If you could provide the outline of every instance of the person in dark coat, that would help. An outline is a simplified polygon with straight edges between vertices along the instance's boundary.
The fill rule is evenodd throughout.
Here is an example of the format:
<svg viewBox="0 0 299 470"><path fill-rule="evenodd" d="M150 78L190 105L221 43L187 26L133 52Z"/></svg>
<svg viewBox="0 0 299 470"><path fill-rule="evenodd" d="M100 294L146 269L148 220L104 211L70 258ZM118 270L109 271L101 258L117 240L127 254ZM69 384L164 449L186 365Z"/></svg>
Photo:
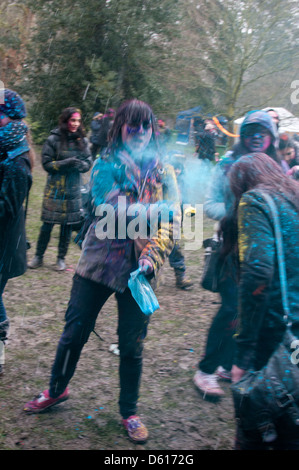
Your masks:
<svg viewBox="0 0 299 470"><path fill-rule="evenodd" d="M268 156L262 153L256 153L241 157L232 167L228 175L230 186L235 197L234 209L227 222L231 228L229 237L224 236L225 243L230 251L237 249L239 264L239 277L237 331L235 336L236 348L232 370L232 382L238 382L247 370L259 370L267 365L268 360L281 341L286 328L275 239L274 222L268 204L259 191L261 190L270 195L276 206L283 236L282 241L286 268L288 299L292 324L291 328L294 335L299 338L299 295L298 291L299 275L299 246L298 242L299 224L299 184L283 173L281 167ZM269 448L284 450L299 450L299 427L292 423L286 412L285 417L274 423L278 437L270 444L263 442L262 435L258 430L246 431L243 426L242 418L238 418L236 448L240 450L261 450ZM286 368L284 381L289 380Z"/></svg>
<svg viewBox="0 0 299 470"><path fill-rule="evenodd" d="M41 219L43 222L38 239L35 256L28 266L33 270L43 265L43 257L49 242L54 224L60 224L60 234L56 269L60 271L66 269L65 260L71 238L72 228L82 222L84 216L83 212L81 192L82 181L81 174L90 170L92 163L92 159L87 140L85 137L81 122L81 112L72 106L63 110L59 120L59 127L53 130L43 146L42 153L42 164L48 176L44 194Z"/></svg>
<svg viewBox="0 0 299 470"><path fill-rule="evenodd" d="M196 146L195 150L198 154L198 158L201 160L215 161L216 149L215 145L216 139L218 135L215 125L212 120L207 119L204 123L204 128L201 132L197 133L195 138Z"/></svg>
<svg viewBox="0 0 299 470"><path fill-rule="evenodd" d="M3 302L2 296L8 280L23 275L27 268L26 249L25 219L23 205L28 195L32 182L30 158L29 153L30 149L26 137L28 130L27 126L22 120L26 115L25 105L21 97L15 91L4 89L4 103L0 105L0 375L4 369L4 346L9 327L9 320Z"/></svg>
<svg viewBox="0 0 299 470"><path fill-rule="evenodd" d="M91 150L93 160L95 160L101 149L101 140L100 136L103 123L102 124L103 115L102 113L96 112L93 117L91 124L91 131L92 133L90 139L91 145L92 143Z"/></svg>
<svg viewBox="0 0 299 470"><path fill-rule="evenodd" d="M112 126L115 114L115 110L113 108L109 108L107 113L103 115L97 114L94 118L91 125L92 131L91 142L93 145L92 149L93 159L102 154L106 149L108 145L109 137L109 133Z"/></svg>

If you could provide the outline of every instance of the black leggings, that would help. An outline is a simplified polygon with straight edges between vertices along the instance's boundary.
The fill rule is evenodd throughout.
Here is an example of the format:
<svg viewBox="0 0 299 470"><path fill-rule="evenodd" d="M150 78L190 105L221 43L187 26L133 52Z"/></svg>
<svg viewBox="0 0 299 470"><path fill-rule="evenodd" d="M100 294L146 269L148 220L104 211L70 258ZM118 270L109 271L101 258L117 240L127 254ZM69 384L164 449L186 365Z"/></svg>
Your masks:
<svg viewBox="0 0 299 470"><path fill-rule="evenodd" d="M88 340L90 334L94 328L98 314L105 303L115 291L101 284L83 278L76 274L74 278L70 301L65 316L66 324L58 345L50 382L50 396L55 399L65 390L74 373L84 345ZM120 359L119 371L120 377L120 394L119 401L120 413L124 419L136 413L140 382L142 371L142 363L143 341L146 336L150 316L144 315L133 298L128 288L122 293L115 293L118 305L118 328Z"/></svg>
<svg viewBox="0 0 299 470"><path fill-rule="evenodd" d="M235 344L234 335L236 331L237 307L238 290L237 283L233 277L228 276L220 285L221 306L214 318L210 327L208 334L204 357L199 363L199 369L204 372L210 374L214 373L218 366L221 366L230 371L233 364L235 349Z"/></svg>

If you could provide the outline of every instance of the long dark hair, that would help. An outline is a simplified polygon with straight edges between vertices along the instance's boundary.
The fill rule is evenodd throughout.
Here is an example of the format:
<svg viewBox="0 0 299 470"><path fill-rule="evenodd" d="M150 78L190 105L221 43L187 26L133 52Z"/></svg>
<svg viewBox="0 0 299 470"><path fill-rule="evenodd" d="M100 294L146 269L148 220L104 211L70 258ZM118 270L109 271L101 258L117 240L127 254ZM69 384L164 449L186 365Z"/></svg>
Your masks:
<svg viewBox="0 0 299 470"><path fill-rule="evenodd" d="M82 116L81 110L75 107L71 106L64 109L59 117L59 126L61 133L61 140L62 148L66 147L67 145L69 133L68 128L68 122L71 117L74 113L78 113ZM83 139L85 136L85 130L81 121L81 124L76 132L71 135L77 141L79 148L83 149L84 146Z"/></svg>
<svg viewBox="0 0 299 470"><path fill-rule="evenodd" d="M224 248L223 253L228 254L237 244L237 213L240 200L243 194L254 188L259 188L279 195L292 204L299 213L299 183L283 173L281 166L277 163L269 156L263 153L252 153L240 157L232 166L228 174L230 186L235 198L233 209L221 222L221 230L224 242Z"/></svg>
<svg viewBox="0 0 299 470"><path fill-rule="evenodd" d="M122 147L121 130L123 125L127 123L136 123L138 126L142 121L147 120L151 121L152 125L152 135L150 145L154 146L155 150L158 151L158 145L156 135L157 130L156 127L155 117L151 107L146 103L140 100L136 99L132 99L126 101L122 103L116 112L113 124L108 136L109 146L111 150L115 150Z"/></svg>

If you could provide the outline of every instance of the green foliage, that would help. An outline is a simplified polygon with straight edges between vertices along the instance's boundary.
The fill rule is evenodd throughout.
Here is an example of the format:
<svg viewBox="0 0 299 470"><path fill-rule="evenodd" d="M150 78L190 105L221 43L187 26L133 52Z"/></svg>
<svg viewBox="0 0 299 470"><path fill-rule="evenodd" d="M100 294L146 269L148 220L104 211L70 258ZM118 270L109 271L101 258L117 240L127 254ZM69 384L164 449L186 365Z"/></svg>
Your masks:
<svg viewBox="0 0 299 470"><path fill-rule="evenodd" d="M117 107L123 99L135 97L149 101L153 106L161 100L163 92L151 78L151 67L155 67L152 59L154 51L162 50L170 33L168 24L173 10L173 2L156 0L139 2L131 0L118 1L114 0L106 1L93 0L87 1L54 0L50 2L29 2L36 14L36 29L31 41L21 90L28 96L30 116L34 124L32 129L38 144L57 123L59 114L64 107L75 105L82 110L84 123L88 125L95 111L105 112L108 107Z"/></svg>
<svg viewBox="0 0 299 470"><path fill-rule="evenodd" d="M282 10L280 0L227 0L210 0L205 2L198 0L62 0L18 0L11 2L0 1L0 17L1 35L0 42L1 80L21 93L26 100L35 141L40 144L56 124L62 109L73 104L82 110L84 123L87 128L95 111L105 112L108 107L116 107L125 99L136 97L149 102L158 116L172 118L180 111L200 104L207 113L224 114L232 122L235 117L253 107L273 106L272 97L279 96L279 106L289 107L284 99L298 68L298 36L296 32L298 20L298 8L295 0L286 0Z"/></svg>

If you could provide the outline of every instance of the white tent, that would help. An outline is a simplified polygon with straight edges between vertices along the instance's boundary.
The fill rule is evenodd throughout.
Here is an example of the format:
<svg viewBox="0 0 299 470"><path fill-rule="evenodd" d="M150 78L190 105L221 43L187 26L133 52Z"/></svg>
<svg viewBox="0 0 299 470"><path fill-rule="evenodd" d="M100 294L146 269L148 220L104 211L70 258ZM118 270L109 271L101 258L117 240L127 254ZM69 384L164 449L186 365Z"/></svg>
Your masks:
<svg viewBox="0 0 299 470"><path fill-rule="evenodd" d="M291 113L284 108L276 107L267 107L262 110L266 111L270 109L276 110L274 111L278 113L280 119L279 128L279 134L286 133L293 135L294 134L299 134L299 118L296 117ZM239 129L245 117L241 117L234 121L235 127L234 132L239 135Z"/></svg>

